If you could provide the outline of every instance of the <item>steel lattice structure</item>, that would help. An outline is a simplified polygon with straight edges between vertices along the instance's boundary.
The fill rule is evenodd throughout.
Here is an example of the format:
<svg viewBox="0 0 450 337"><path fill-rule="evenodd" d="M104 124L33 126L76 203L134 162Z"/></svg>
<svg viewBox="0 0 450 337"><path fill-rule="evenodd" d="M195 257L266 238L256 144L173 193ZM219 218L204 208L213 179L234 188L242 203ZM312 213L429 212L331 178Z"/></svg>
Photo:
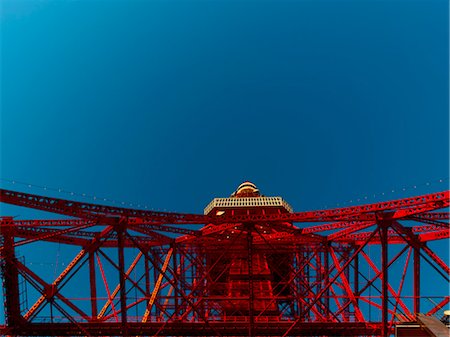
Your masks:
<svg viewBox="0 0 450 337"><path fill-rule="evenodd" d="M214 199L202 215L149 211L79 202L1 189L0 202L49 212L63 216L61 220L19 220L5 216L0 219L1 261L6 321L0 332L7 335L171 336L389 336L397 322L414 322L418 313L434 315L448 305L450 298L448 293L450 269L441 252L433 249L433 241L450 238L449 217L449 191L372 204L334 209L303 212L295 212L280 198L263 197L252 183L245 182L230 198ZM18 257L17 251L37 243L42 246L56 244L69 249L74 257L60 274L49 280ZM424 270L433 281L433 299L428 298L421 274ZM34 291L28 293L28 307L20 302L22 282ZM80 293L83 300L72 298L73 289Z"/></svg>

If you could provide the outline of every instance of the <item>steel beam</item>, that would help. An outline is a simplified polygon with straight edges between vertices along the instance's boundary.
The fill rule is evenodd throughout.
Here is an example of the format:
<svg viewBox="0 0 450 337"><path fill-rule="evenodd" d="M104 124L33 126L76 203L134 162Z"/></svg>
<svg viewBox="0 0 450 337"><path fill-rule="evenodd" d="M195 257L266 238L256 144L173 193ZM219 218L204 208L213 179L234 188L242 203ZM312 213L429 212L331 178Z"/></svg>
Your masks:
<svg viewBox="0 0 450 337"><path fill-rule="evenodd" d="M14 226L12 218L2 218L0 221L0 233L3 239L3 249L1 252L1 259L0 261L2 270L4 286L5 306L6 321L8 326L14 329L18 327L23 323L23 319L21 315L19 286L19 275L15 253L14 244Z"/></svg>

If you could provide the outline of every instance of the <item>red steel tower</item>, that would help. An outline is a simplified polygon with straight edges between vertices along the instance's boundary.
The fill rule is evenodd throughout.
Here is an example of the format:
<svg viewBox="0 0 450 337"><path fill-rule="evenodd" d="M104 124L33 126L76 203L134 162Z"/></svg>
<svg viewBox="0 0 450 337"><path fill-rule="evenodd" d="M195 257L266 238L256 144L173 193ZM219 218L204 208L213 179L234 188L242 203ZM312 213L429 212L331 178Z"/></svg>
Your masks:
<svg viewBox="0 0 450 337"><path fill-rule="evenodd" d="M72 336L390 336L397 324L415 324L422 317L440 316L450 302L449 289L450 268L446 259L450 234L448 219L449 191L380 203L324 210L296 212L282 197L264 197L253 183L245 182L228 198L214 198L201 214L184 214L117 207L66 200L1 189L0 202L63 215L59 220L19 220L3 215L1 222L1 267L4 293L5 321L0 333L7 335L36 336L47 335ZM58 275L50 276L26 262L40 250L56 246L64 251L65 269ZM23 302L25 288L28 294Z"/></svg>

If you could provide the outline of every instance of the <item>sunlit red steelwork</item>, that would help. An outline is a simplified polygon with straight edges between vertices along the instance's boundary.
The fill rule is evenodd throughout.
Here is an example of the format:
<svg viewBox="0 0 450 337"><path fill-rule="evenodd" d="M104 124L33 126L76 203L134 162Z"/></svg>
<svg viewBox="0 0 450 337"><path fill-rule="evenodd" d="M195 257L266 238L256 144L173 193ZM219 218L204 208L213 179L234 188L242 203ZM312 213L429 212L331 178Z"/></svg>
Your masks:
<svg viewBox="0 0 450 337"><path fill-rule="evenodd" d="M397 322L415 322L419 312L434 316L449 304L448 292L450 269L442 254L432 248L431 242L449 238L449 191L380 203L326 210L295 212L281 197L263 197L253 183L245 182L228 198L216 198L206 207L204 215L148 211L78 202L1 189L1 202L62 215L64 220L18 220L3 215L1 222L1 255L6 321L0 332L8 335L168 336L389 336ZM79 249L56 278L48 281L17 257L17 249L44 242ZM422 292L426 289L421 282L421 269L433 274L433 298ZM27 307L21 303L21 282L33 290ZM75 300L71 294L74 287L85 295Z"/></svg>

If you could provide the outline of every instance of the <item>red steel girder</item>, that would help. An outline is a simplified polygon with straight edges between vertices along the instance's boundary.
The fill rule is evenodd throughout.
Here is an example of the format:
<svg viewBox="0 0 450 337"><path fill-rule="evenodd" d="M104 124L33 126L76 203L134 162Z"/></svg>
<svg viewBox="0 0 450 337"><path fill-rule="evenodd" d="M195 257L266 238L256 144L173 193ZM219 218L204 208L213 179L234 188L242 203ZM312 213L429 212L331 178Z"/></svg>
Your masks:
<svg viewBox="0 0 450 337"><path fill-rule="evenodd" d="M416 197L365 205L334 209L292 213L233 215L216 216L214 217L201 215L177 213L148 211L143 210L77 202L2 189L0 189L0 202L22 206L85 219L101 219L108 222L108 218L128 217L133 218L141 218L145 222L153 222L157 224L188 224L264 222L270 221L291 222L308 222L345 221L374 221L394 218L398 219L412 214L402 210L414 208L416 213L420 213L420 206L427 205L422 212L449 207L449 191L440 192ZM384 213L387 211L394 211L394 213Z"/></svg>
<svg viewBox="0 0 450 337"><path fill-rule="evenodd" d="M447 278L450 279L450 267L436 254L427 246L425 242L422 242L413 234L406 228L396 221L395 220L391 225L396 232L402 235L406 242L410 243L414 248L420 248L424 252L444 271Z"/></svg>
<svg viewBox="0 0 450 337"><path fill-rule="evenodd" d="M449 212L426 212L428 213L423 213L419 215L414 215L406 217L405 218L405 219L418 221L429 220L449 220L450 215Z"/></svg>
<svg viewBox="0 0 450 337"><path fill-rule="evenodd" d="M42 241L61 242L83 246L87 243L89 239L93 239L98 232L81 230L101 224L95 221L82 219L40 220L17 220L9 219L8 224L4 223L3 226L15 226L16 237L19 237L27 239L16 243L15 246L17 246L36 241ZM169 226L157 225L132 218L127 220L126 227L133 230L149 235L155 239L151 240L147 237L141 236L136 238L144 243L154 245L161 244L165 244L173 240L172 239L154 231L154 230L180 234L187 234L197 236L200 232L190 229ZM110 234L109 239L117 239L117 234ZM50 226L63 227L73 227L71 228L50 228ZM127 241L125 246L132 246L131 242Z"/></svg>
<svg viewBox="0 0 450 337"><path fill-rule="evenodd" d="M54 280L52 284L51 283L52 288L56 288L60 286L61 282L67 277L74 268L86 255L88 253L96 248L101 245L101 240L105 237L107 237L112 229L112 227L110 226L104 229L99 236L94 239L87 247L82 249L67 266L63 272ZM42 304L46 298L43 294L27 312L24 316L24 318L30 318L34 313Z"/></svg>
<svg viewBox="0 0 450 337"><path fill-rule="evenodd" d="M38 241L58 242L75 245L82 246L87 244L99 234L99 232L93 232L78 230L78 228L68 229L40 228L32 227L21 227L16 228L16 237L24 238L26 240L19 241L15 243L15 246L19 246L25 244ZM135 238L145 245L149 245L153 246L162 244L159 240L155 240L153 237L139 236L135 236ZM104 247L113 247L117 246L117 235L113 234L109 234L107 242L106 240L103 244ZM129 240L125 240L125 246L132 247L133 243Z"/></svg>
<svg viewBox="0 0 450 337"><path fill-rule="evenodd" d="M177 213L151 211L94 204L67 200L8 190L4 189L0 189L0 202L21 206L74 217L91 220L105 220L108 224L108 218L135 217L145 219L146 222L153 222L161 224L175 224L179 223L184 224L201 224L206 223L207 217L200 215Z"/></svg>
<svg viewBox="0 0 450 337"><path fill-rule="evenodd" d="M420 234L419 236L419 240L422 242L433 241L442 239L446 239L450 238L450 230L448 229L444 229L439 231L433 232Z"/></svg>
<svg viewBox="0 0 450 337"><path fill-rule="evenodd" d="M210 322L209 326L205 326L203 323L189 322L176 322L166 323L162 322L128 323L128 331L130 335L140 335L153 336L158 333L163 336L216 336L219 330L221 336L248 336L248 322L242 321L219 322ZM17 329L17 333L21 335L36 336L49 335L68 336L79 335L87 332L91 336L115 336L122 335L122 327L120 323L107 322L109 323L80 323L79 327L69 323L35 323L24 326ZM381 323L377 322L342 322L336 323L319 322L315 323L304 323L292 329L292 335L299 336L315 336L319 330L321 335L338 336L368 336L379 335L381 330ZM261 321L254 323L254 332L256 336L279 336L292 323L284 321L274 322Z"/></svg>
<svg viewBox="0 0 450 337"><path fill-rule="evenodd" d="M421 241L427 241L448 238L450 234L450 225L445 228L441 226L433 225L421 225L423 226L418 226L406 227L414 234L421 234L418 239ZM362 241L366 239L373 232L361 232L348 235L336 239L333 241L347 242L358 241ZM398 240L401 239L403 243L405 241L391 228L388 232L388 241L391 243L398 243ZM379 238L377 234L372 241L376 241L379 242Z"/></svg>
<svg viewBox="0 0 450 337"><path fill-rule="evenodd" d="M22 266L19 271L29 283L36 284L42 295L25 316L26 322L17 324L9 334L30 335L110 335L249 336L318 335L373 335L390 335L395 320L402 315L412 320L415 310L408 308L402 292L410 256L414 250L419 259L432 260L435 269L447 279L450 272L445 262L427 246L426 242L448 237L448 213L434 211L449 206L448 191L389 202L330 210L280 214L252 211L213 217L200 215L145 211L75 202L9 191L6 200L2 190L0 201L82 218L71 220L2 220L0 229L13 229L13 237L24 240L9 241L11 251L17 245L40 241L69 243L82 246L82 250L54 282L44 282L24 266L7 259L8 266ZM89 305L79 307L61 292L69 280L73 280L88 260L90 287L85 299ZM37 324L46 302L58 298L59 310L70 323ZM392 273L387 277L387 271L395 267L394 263L406 250L408 254L398 288L391 285ZM377 266L375 257L369 262L357 258L365 255L369 245L382 244L383 259ZM363 308L368 305L383 316L383 322L369 323ZM100 272L107 291L107 297L97 299L96 270ZM137 249L138 255L126 270L125 248ZM365 277L357 266L362 263L369 264L376 276ZM103 267L99 254L115 268L115 280ZM208 224L200 230L168 226L173 224ZM304 228L292 226L292 222L330 222ZM405 245L396 256L388 248L393 242ZM377 288L381 280L382 289L377 296L367 295L367 289ZM132 317L143 305L147 323L141 324L143 316ZM419 226L403 227L397 221L426 223ZM414 289L414 307L419 308L420 291ZM107 298L104 310L97 312L97 303ZM381 229L368 233L359 231L374 225ZM182 235L176 239L159 233L164 231ZM65 307L81 316L75 318L66 312ZM449 302L439 297L439 309ZM317 234L324 231L333 231L328 237ZM415 289L420 286L414 273ZM414 267L416 275L420 267L417 262ZM251 303L246 310L243 300Z"/></svg>
<svg viewBox="0 0 450 337"><path fill-rule="evenodd" d="M42 219L26 220L22 220L12 219L11 224L17 227L75 227L81 227L89 225L94 225L98 223L96 221L80 219L62 219L52 220Z"/></svg>
<svg viewBox="0 0 450 337"><path fill-rule="evenodd" d="M338 221L378 221L392 219L400 219L409 215L448 207L450 203L448 190L443 192L435 193L416 197L372 204L327 210L323 210L293 213L259 214L228 216L218 216L211 220L212 223L234 223L275 221L294 222L315 222Z"/></svg>

